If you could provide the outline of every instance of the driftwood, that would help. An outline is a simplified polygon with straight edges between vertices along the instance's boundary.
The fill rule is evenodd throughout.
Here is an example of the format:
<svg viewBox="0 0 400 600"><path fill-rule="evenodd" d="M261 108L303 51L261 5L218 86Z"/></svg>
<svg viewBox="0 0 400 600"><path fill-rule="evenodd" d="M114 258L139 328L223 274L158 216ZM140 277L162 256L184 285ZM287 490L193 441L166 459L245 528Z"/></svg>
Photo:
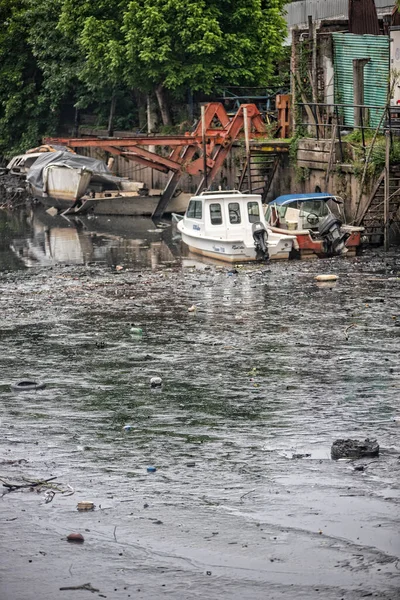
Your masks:
<svg viewBox="0 0 400 600"><path fill-rule="evenodd" d="M62 494L64 496L74 495L75 491L70 485L61 484L62 486L51 483L53 481L58 477L53 477L45 479L32 480L22 477L23 483L14 483L6 481L0 477L0 480L6 490L3 495L8 492L16 491L22 489L36 489L38 492L41 487L47 489L45 496L45 502L48 503L52 501L56 493Z"/></svg>
<svg viewBox="0 0 400 600"><path fill-rule="evenodd" d="M96 588L95 588L89 583L85 583L85 584L74 586L60 587L59 589L60 591L77 590L85 590L93 592L99 592L100 590Z"/></svg>
<svg viewBox="0 0 400 600"><path fill-rule="evenodd" d="M10 491L14 491L18 489L27 488L37 487L46 485L47 483L56 479L58 478L56 477L50 477L52 478L44 479L45 480L28 481L27 483L21 484L9 483L0 478L0 482L1 480L3 484L3 487L5 487Z"/></svg>

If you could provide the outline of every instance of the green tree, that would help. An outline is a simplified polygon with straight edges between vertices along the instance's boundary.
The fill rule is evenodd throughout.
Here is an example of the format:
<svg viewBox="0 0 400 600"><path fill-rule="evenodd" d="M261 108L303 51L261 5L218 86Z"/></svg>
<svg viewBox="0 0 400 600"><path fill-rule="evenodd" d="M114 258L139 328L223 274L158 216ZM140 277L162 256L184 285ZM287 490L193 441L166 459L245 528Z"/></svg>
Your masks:
<svg viewBox="0 0 400 600"><path fill-rule="evenodd" d="M60 25L66 33L74 31L85 58L85 67L80 74L87 85L96 87L102 83L112 87L123 84L146 93L156 94L164 124L170 123L166 91L178 97L189 89L206 93L217 92L227 85L267 85L284 38L286 27L282 14L284 0L133 0L127 4L119 0L92 2L85 0L64 0Z"/></svg>
<svg viewBox="0 0 400 600"><path fill-rule="evenodd" d="M24 150L28 147L39 143L41 126L48 117L49 111L38 104L38 94L41 84L41 75L37 68L35 59L27 42L28 27L25 17L27 5L26 0L0 0L0 154L9 155Z"/></svg>
<svg viewBox="0 0 400 600"><path fill-rule="evenodd" d="M24 16L25 20L29 25L28 30L27 41L34 57L42 78L39 100L49 104L52 111L58 112L61 104L66 98L70 98L73 102L78 102L84 96L86 91L78 76L83 60L80 49L73 35L65 35L58 26L60 13L63 5L63 0L27 0L27 9Z"/></svg>

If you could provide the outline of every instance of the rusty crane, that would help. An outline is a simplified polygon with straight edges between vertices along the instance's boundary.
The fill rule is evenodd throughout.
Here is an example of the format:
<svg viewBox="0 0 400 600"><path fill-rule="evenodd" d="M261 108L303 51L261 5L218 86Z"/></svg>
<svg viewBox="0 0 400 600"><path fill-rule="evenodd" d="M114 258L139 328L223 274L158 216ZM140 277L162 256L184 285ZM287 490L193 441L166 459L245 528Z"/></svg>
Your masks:
<svg viewBox="0 0 400 600"><path fill-rule="evenodd" d="M202 176L198 191L209 186L222 166L235 140L246 138L246 147L249 148L249 140L266 137L266 129L261 114L255 104L242 104L234 116L229 116L221 103L213 102L202 107L202 117L193 132L182 135L165 136L161 135L150 136L112 137L48 138L44 142L51 144L61 144L76 148L96 147L115 155L121 156L150 168L171 174L152 218L161 218L176 189L181 176L185 173ZM170 153L167 157L145 148L149 146L164 147Z"/></svg>

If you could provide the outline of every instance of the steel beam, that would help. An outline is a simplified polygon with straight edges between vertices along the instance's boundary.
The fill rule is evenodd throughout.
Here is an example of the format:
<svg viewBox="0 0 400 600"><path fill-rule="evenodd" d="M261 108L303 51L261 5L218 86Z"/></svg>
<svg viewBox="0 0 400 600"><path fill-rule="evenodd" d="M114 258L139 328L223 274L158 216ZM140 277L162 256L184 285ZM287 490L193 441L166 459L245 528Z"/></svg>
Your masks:
<svg viewBox="0 0 400 600"><path fill-rule="evenodd" d="M260 138L265 135L265 126L260 113L254 104L242 105L231 119L222 104L217 101L206 105L202 111L203 117L192 133L174 136L136 136L128 138L103 137L63 138L47 138L45 142L51 144L63 144L75 148L96 147L139 163L145 166L165 173L172 172L170 178L159 203L152 217L160 218L165 210L175 191L182 173L197 174L202 171L209 186L221 167L235 140L243 138L243 108L247 113L248 125L247 140ZM171 149L169 157L161 156L144 148L146 146L163 146ZM198 151L201 156L193 160Z"/></svg>
<svg viewBox="0 0 400 600"><path fill-rule="evenodd" d="M182 173L181 171L177 171L172 174L163 193L157 206L152 216L153 219L160 219L163 215L176 189ZM182 158L185 161L189 163L195 153L197 148L193 146L189 146L191 147L186 147L182 157Z"/></svg>

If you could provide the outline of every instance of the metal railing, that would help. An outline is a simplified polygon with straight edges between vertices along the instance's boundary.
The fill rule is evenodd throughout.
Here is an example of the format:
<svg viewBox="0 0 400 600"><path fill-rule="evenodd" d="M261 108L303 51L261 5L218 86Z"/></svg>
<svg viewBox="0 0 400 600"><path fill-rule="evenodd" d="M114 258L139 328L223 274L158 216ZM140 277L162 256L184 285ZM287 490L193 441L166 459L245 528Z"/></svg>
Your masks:
<svg viewBox="0 0 400 600"><path fill-rule="evenodd" d="M366 150L365 132L369 130L379 133L389 129L391 134L400 132L400 106L362 105L342 103L329 104L325 103L311 103L297 102L297 113L294 128L294 134L299 133L306 128L308 133L315 133L316 140L337 138L339 142L341 159L343 161L343 148L342 139L344 132L360 131L362 147ZM353 123L348 122L349 118L348 111L352 111ZM371 124L372 111L374 111L373 118L375 122Z"/></svg>

